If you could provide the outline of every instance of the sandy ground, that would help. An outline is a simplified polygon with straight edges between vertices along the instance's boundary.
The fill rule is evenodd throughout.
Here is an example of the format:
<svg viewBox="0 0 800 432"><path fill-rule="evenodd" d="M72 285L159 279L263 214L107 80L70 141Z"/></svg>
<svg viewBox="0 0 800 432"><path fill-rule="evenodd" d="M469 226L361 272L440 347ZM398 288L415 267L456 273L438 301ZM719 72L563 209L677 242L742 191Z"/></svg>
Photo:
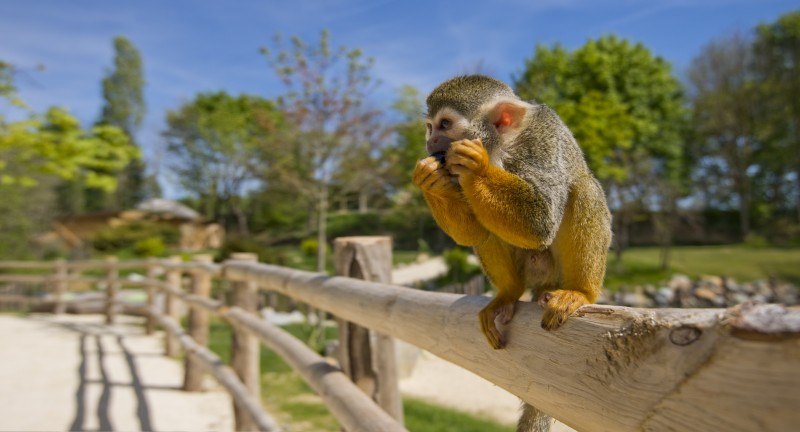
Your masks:
<svg viewBox="0 0 800 432"><path fill-rule="evenodd" d="M400 368L400 390L404 395L417 397L441 405L493 419L504 424L515 425L520 412L520 401L514 395L473 373L422 350L401 341L396 341ZM551 428L551 432L573 432L573 429L555 420ZM413 367L408 364L413 361Z"/></svg>
<svg viewBox="0 0 800 432"><path fill-rule="evenodd" d="M102 326L103 318L97 315L75 316L33 315L27 318L5 315L0 315L0 422L0 431L57 431L98 430L137 431L142 430L183 431L230 431L232 427L231 402L226 393L209 380L206 391L199 393L188 393L180 390L183 378L183 368L180 362L164 357L160 337L142 335L141 326L130 326L140 319L120 316L120 324L110 327Z"/></svg>

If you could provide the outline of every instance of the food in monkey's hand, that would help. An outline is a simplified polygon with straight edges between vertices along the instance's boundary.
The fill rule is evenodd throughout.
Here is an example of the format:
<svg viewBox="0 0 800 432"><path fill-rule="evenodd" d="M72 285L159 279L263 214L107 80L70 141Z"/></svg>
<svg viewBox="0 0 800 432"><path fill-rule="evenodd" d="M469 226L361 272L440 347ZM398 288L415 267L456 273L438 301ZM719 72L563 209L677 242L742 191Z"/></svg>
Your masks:
<svg viewBox="0 0 800 432"><path fill-rule="evenodd" d="M445 156L446 152L444 151L439 151L431 154L443 167L445 164Z"/></svg>

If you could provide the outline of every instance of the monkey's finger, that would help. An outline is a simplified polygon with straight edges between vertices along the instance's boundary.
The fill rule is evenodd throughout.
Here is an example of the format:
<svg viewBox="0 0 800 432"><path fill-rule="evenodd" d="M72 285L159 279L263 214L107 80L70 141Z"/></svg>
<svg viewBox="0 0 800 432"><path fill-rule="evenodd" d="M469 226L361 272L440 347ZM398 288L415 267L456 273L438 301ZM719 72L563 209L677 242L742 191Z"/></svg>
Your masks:
<svg viewBox="0 0 800 432"><path fill-rule="evenodd" d="M452 156L452 160L448 160L447 165L448 169L452 170L456 167L460 166L473 171L478 171L483 165L480 161L468 156L457 154Z"/></svg>
<svg viewBox="0 0 800 432"><path fill-rule="evenodd" d="M446 185L450 183L450 174L445 169L441 168L430 173L427 177L423 179L419 186L422 189L426 191L440 190L444 189Z"/></svg>
<svg viewBox="0 0 800 432"><path fill-rule="evenodd" d="M492 348L497 349L503 348L505 341L503 336L497 328L493 319L494 315L495 314L485 308L479 314L479 320L482 332Z"/></svg>
<svg viewBox="0 0 800 432"><path fill-rule="evenodd" d="M437 169L441 169L441 168L437 161L434 165L429 159L433 159L434 158L429 158L418 161L417 165L412 176L412 182L418 186L425 182L428 177L435 173Z"/></svg>

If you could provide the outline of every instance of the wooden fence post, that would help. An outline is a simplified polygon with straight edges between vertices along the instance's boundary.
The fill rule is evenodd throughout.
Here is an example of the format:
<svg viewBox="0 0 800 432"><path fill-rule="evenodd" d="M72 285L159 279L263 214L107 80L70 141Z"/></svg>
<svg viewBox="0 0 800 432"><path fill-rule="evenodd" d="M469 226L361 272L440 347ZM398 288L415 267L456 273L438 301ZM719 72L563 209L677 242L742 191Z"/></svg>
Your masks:
<svg viewBox="0 0 800 432"><path fill-rule="evenodd" d="M147 278L150 280L156 280L158 275L158 260L154 258L149 258L147 266ZM150 310L155 304L156 288L151 284L146 284L147 306ZM153 335L155 328L155 319L151 314L147 314L145 329L147 335Z"/></svg>
<svg viewBox="0 0 800 432"><path fill-rule="evenodd" d="M205 348L208 344L209 332L209 316L208 311L203 308L198 308L194 307L189 309L188 322L188 335L200 346ZM185 376L183 389L186 391L198 391L202 390L202 381L204 376L204 372L202 363L192 356L187 355L185 359ZM196 269L191 274L191 284L190 293L196 296L207 298L210 296L211 288L211 276L208 271ZM193 257L193 261L199 263L212 263L213 259L211 255L198 255Z"/></svg>
<svg viewBox="0 0 800 432"><path fill-rule="evenodd" d="M110 256L105 259L107 272L106 285L106 302L105 306L106 324L111 325L115 323L115 314L116 306L115 301L119 274L119 270L117 266L118 262L118 258L114 256Z"/></svg>
<svg viewBox="0 0 800 432"><path fill-rule="evenodd" d="M56 299L54 311L55 314L63 314L66 310L66 304L64 301L64 294L67 290L68 283L66 279L68 275L65 259L58 259L55 264L56 266L56 272L55 276L56 278L54 286L55 290L55 299Z"/></svg>
<svg viewBox="0 0 800 432"><path fill-rule="evenodd" d="M177 310L177 298L168 292L166 292L164 303L165 315L179 322ZM176 268L168 268L166 271L166 281L170 287L181 291L181 281L182 277L181 270ZM179 342L172 336L168 333L165 334L165 355L172 357L176 357L178 353ZM180 256L174 256L167 259L168 263L175 264L179 264L182 260Z"/></svg>
<svg viewBox="0 0 800 432"><path fill-rule="evenodd" d="M399 393L394 341L392 338L339 319L339 356L342 369L357 385L392 417L402 425L404 423L403 416L402 400ZM346 237L334 239L334 260L337 274L375 282L391 283L392 247L390 237Z"/></svg>
<svg viewBox="0 0 800 432"><path fill-rule="evenodd" d="M260 401L260 344L256 335L236 326L232 326L231 365L245 386L256 399ZM232 282L231 304L253 314L258 314L258 292L256 284L249 282ZM235 430L241 431L256 430L256 425L246 411L234 402ZM231 260L257 262L259 257L253 253L232 253Z"/></svg>

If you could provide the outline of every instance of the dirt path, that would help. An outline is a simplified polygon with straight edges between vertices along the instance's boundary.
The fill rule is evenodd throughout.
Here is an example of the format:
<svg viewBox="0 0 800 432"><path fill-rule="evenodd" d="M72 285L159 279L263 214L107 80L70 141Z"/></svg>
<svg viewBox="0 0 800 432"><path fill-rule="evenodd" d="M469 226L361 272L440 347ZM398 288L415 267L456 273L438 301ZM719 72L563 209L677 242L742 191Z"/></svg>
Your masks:
<svg viewBox="0 0 800 432"><path fill-rule="evenodd" d="M230 431L232 427L231 403L228 395L209 380L205 393L182 392L183 366L179 361L164 357L160 337L143 335L138 318L120 316L118 325L105 327L101 316L49 315L34 315L27 317L0 315L0 422L0 431L75 431L79 430L128 431L150 430L159 431L189 430L196 431L205 430Z"/></svg>

